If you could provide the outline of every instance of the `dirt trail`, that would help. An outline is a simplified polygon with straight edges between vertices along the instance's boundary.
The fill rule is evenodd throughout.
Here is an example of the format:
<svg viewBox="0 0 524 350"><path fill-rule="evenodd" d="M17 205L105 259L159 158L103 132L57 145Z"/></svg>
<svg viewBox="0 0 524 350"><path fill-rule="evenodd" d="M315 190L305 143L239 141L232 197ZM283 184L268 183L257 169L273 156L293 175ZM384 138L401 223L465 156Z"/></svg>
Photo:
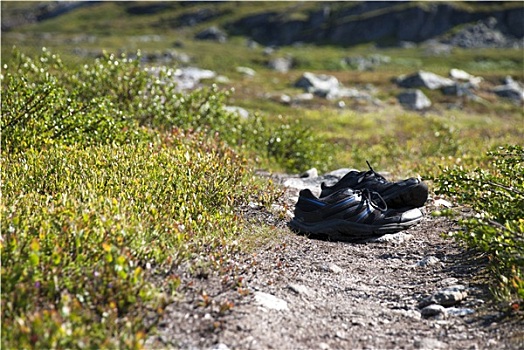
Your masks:
<svg viewBox="0 0 524 350"><path fill-rule="evenodd" d="M243 296L231 287L224 288L224 276L208 276L204 279L189 277L186 298L168 307L158 329L158 335L148 339L147 346L153 348L212 349L409 349L524 349L524 325L521 319L506 316L489 303L489 293L479 277L483 275L484 259L467 253L452 240L443 238L441 234L456 228L450 219L426 216L422 223L390 238L366 243L333 242L328 240L310 238L292 233L279 221L275 230L275 240L253 253L240 256L233 263L247 295ZM455 285L462 286L468 295L436 316L423 316L421 301L437 291ZM198 307L199 300L194 296L201 289L209 290L214 302L209 308ZM221 305L233 305L232 309L226 312L220 311Z"/></svg>

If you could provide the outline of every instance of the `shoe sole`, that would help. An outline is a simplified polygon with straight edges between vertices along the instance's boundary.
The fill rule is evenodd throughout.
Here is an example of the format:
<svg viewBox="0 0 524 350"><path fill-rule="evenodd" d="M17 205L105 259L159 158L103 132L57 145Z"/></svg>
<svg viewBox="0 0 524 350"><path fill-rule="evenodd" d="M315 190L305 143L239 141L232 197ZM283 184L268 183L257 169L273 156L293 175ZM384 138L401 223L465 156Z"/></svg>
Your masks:
<svg viewBox="0 0 524 350"><path fill-rule="evenodd" d="M412 207L416 208L418 207L422 207L425 203L428 197L428 187L425 183L421 182L410 187L405 188L405 190L399 193L397 192L392 194L388 196L383 196L384 200L389 207L399 209L397 208Z"/></svg>
<svg viewBox="0 0 524 350"><path fill-rule="evenodd" d="M386 234L390 234L405 230L415 225L421 221L423 217L421 217L402 223L395 223L383 225L371 225L361 224L339 219L334 219L316 223L307 223L294 219L291 220L288 225L294 231L304 234L327 235L333 238L343 238L360 239L381 236Z"/></svg>

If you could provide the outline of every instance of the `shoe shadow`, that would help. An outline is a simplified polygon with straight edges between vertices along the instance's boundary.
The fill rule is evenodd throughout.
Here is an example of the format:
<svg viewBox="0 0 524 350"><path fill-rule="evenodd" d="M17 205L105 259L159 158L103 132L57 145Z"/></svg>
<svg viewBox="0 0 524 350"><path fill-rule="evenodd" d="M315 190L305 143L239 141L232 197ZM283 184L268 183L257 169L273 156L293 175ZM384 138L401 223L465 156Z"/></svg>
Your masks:
<svg viewBox="0 0 524 350"><path fill-rule="evenodd" d="M328 234L318 233L307 233L299 231L292 227L288 223L287 227L293 232L298 235L306 237L310 239L331 242L340 242L352 244L358 244L377 243L376 239L384 236L385 234L370 235L364 236L350 236L346 234L342 234L332 233Z"/></svg>

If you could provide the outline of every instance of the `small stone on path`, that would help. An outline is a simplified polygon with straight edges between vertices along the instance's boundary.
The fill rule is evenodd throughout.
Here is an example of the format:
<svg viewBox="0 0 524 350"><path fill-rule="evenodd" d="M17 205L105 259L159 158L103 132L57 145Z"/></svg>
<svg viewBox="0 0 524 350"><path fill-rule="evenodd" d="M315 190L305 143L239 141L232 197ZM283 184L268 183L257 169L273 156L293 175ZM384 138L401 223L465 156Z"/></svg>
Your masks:
<svg viewBox="0 0 524 350"><path fill-rule="evenodd" d="M434 338L424 338L419 340L415 340L414 344L415 348L420 349L443 349L448 347L449 346L445 343Z"/></svg>
<svg viewBox="0 0 524 350"><path fill-rule="evenodd" d="M275 310L279 310L284 311L289 309L286 301L275 296L267 293L261 292L255 292L254 294L256 302L261 306L268 309Z"/></svg>
<svg viewBox="0 0 524 350"><path fill-rule="evenodd" d="M446 314L446 310L442 305L432 304L425 307L421 310L421 315L425 317L429 317L441 315L445 315Z"/></svg>
<svg viewBox="0 0 524 350"><path fill-rule="evenodd" d="M310 296L313 294L311 290L307 287L303 285L297 284L291 284L287 287L291 290L297 294L302 295Z"/></svg>

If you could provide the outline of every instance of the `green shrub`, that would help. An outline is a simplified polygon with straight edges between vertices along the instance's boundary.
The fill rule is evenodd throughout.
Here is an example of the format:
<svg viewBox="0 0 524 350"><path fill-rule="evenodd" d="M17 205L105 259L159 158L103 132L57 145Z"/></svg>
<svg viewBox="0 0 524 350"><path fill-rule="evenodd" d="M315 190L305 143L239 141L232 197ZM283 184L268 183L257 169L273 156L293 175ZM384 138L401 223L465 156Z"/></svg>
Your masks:
<svg viewBox="0 0 524 350"><path fill-rule="evenodd" d="M217 136L233 148L245 150L274 163L288 171L300 171L310 167L325 164L325 155L318 146L324 141L296 122L276 124L267 122L258 115L245 119L225 108L231 91L220 91L215 85L190 92L178 91L173 69L164 67L146 69L140 66L140 54L136 60L107 54L77 69L66 69L58 56L44 49L40 57L34 60L15 49L9 65L4 65L2 79L2 105L3 117L0 125L3 133L2 148L9 151L38 148L57 142L70 144L79 143L90 145L102 143L123 144L150 137L144 128L167 131L175 127L204 133L213 138Z"/></svg>
<svg viewBox="0 0 524 350"><path fill-rule="evenodd" d="M173 265L202 266L218 269L220 262L237 249L231 242L237 238L245 224L237 213L239 207L251 200L268 204L278 193L254 180L247 167L248 162L242 152L248 146L265 150L265 142L250 143L246 133L266 135L266 131L224 112L224 98L228 95L213 88L185 94L169 95L175 85L163 84L139 67L136 61L105 56L81 69L70 69L63 66L57 56L45 51L36 61L18 52L9 65L2 67L2 197L1 210L2 346L8 348L140 348L164 305L180 287L180 278L168 272ZM160 283L151 276L155 273L166 274ZM241 131L230 130L237 120ZM154 119L145 120L148 112Z"/></svg>
<svg viewBox="0 0 524 350"><path fill-rule="evenodd" d="M231 246L228 242L237 238L242 223L237 217L236 208L264 189L255 187L241 157L226 147L207 143L197 134L174 133L151 142L115 146L52 145L42 150L29 149L22 153L2 155L2 192L4 196L1 209L2 311L2 345L11 348L139 347L148 328L145 317L164 305L158 298L159 292L177 293L177 278L168 277L164 286L154 286L147 280L153 268L158 271L187 260L196 265L202 259L209 263L225 257Z"/></svg>
<svg viewBox="0 0 524 350"><path fill-rule="evenodd" d="M472 247L488 253L491 261L490 267L496 282L493 291L498 298L515 302L515 306L522 305L524 297L524 148L520 146L514 146L501 147L494 151L487 153L485 161L486 167L469 170L459 167L444 169L441 176L437 177L436 188L436 193L448 196L465 205L471 206L476 214L472 217L461 219L464 230L455 234L457 238L465 242Z"/></svg>
<svg viewBox="0 0 524 350"><path fill-rule="evenodd" d="M55 142L71 144L80 142L84 144L115 143L127 142L140 137L138 123L115 106L115 99L108 96L102 84L98 84L99 94L86 95L85 80L79 79L77 85L71 82L73 74L64 69L59 57L45 50L38 59L34 60L15 50L14 59L10 66L4 65L2 79L2 119L0 125L3 134L1 146L4 151L22 150L28 148L40 148Z"/></svg>

